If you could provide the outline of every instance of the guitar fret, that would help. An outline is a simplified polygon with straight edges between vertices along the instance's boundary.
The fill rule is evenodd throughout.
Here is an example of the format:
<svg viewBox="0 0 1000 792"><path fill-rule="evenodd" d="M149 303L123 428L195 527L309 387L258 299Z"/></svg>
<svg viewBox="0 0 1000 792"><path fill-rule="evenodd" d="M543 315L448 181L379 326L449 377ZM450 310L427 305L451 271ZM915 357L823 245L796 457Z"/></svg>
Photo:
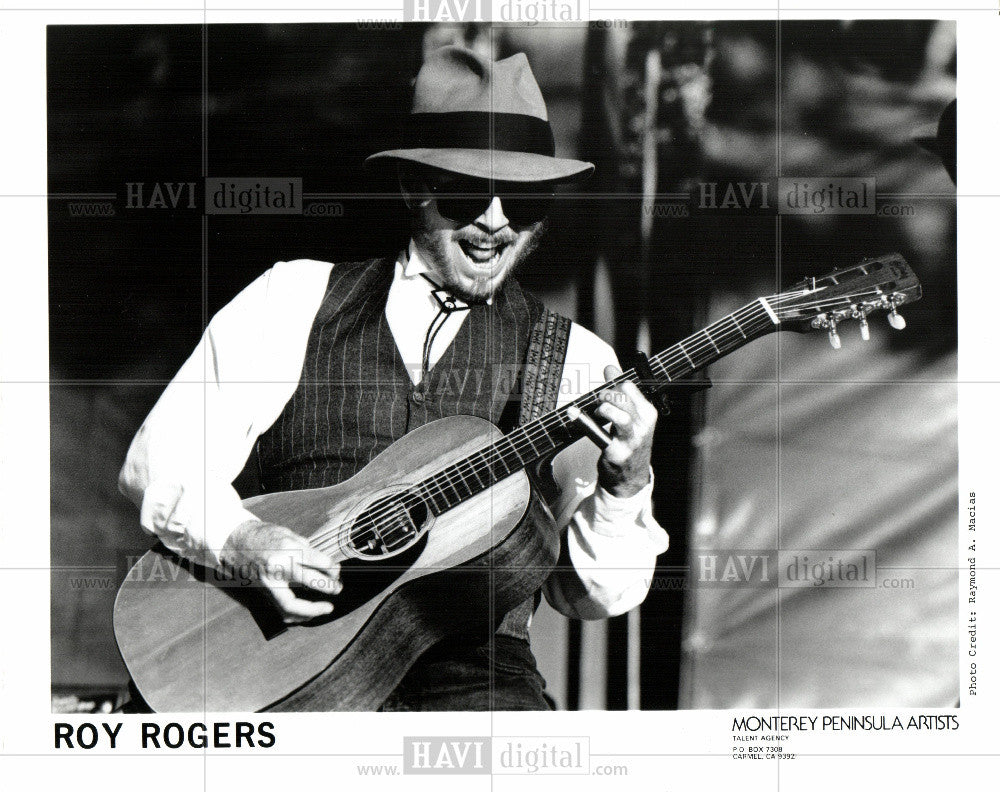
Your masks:
<svg viewBox="0 0 1000 792"><path fill-rule="evenodd" d="M732 321L743 338L746 339L747 337L742 328L740 324L734 314L730 314L728 318Z"/></svg>
<svg viewBox="0 0 1000 792"><path fill-rule="evenodd" d="M512 472L499 448L494 447L491 452L494 454L496 463L499 463L503 468L502 473L491 461L490 466L490 471L494 473L496 481L504 478Z"/></svg>
<svg viewBox="0 0 1000 792"><path fill-rule="evenodd" d="M448 472L448 469L444 469L437 477L439 479L443 477L444 483L440 485L443 494L450 500L454 500L455 504L461 502L462 498L457 488L454 484ZM449 488L454 494L454 499L452 499L448 492Z"/></svg>
<svg viewBox="0 0 1000 792"><path fill-rule="evenodd" d="M535 447L531 444L531 439L524 430L526 428L522 426L516 435L511 435L511 444L515 449L519 446L523 449L526 443L532 454L536 453Z"/></svg>
<svg viewBox="0 0 1000 792"><path fill-rule="evenodd" d="M484 482L479 473L479 469L481 464L484 460L481 452L469 460L469 467L480 489L478 491L487 488L491 484Z"/></svg>
<svg viewBox="0 0 1000 792"><path fill-rule="evenodd" d="M539 419L532 424L533 429L531 433L534 436L531 442L537 456L541 457L550 452L558 444L549 432L549 428L546 425L544 419Z"/></svg>
<svg viewBox="0 0 1000 792"><path fill-rule="evenodd" d="M668 382L672 381L672 378L668 369L662 360L666 352L665 352L650 358L650 366L656 375L666 378Z"/></svg>
<svg viewBox="0 0 1000 792"><path fill-rule="evenodd" d="M520 433L524 441L529 445L530 451L534 456L538 456L539 454L538 448L535 445L529 433L522 430Z"/></svg>
<svg viewBox="0 0 1000 792"><path fill-rule="evenodd" d="M436 495L441 497L444 501L444 504L447 506L449 502L448 501L447 496L437 478L437 477L429 480L431 484L435 487L436 491Z"/></svg>
<svg viewBox="0 0 1000 792"><path fill-rule="evenodd" d="M715 343L711 335L706 329L701 331L718 354L721 351Z"/></svg>
<svg viewBox="0 0 1000 792"><path fill-rule="evenodd" d="M547 440L551 448L545 450L550 450L556 446L556 442L550 433L545 425L544 421L539 421L539 426L542 430L545 440Z"/></svg>
<svg viewBox="0 0 1000 792"><path fill-rule="evenodd" d="M760 304L770 320L777 326L780 322L779 318L764 297L759 297L757 301Z"/></svg>
<svg viewBox="0 0 1000 792"><path fill-rule="evenodd" d="M433 487L435 502L441 501L441 511L445 511L451 507L451 500L445 491L441 483L439 474L426 480L427 485Z"/></svg>
<svg viewBox="0 0 1000 792"><path fill-rule="evenodd" d="M432 477L426 480L418 485L418 490L422 490L426 494L432 510L435 514L439 514L446 510L450 505L438 486L438 492L444 499L443 504L439 504L437 495L429 488L433 483L436 487L436 483Z"/></svg>
<svg viewBox="0 0 1000 792"><path fill-rule="evenodd" d="M684 347L683 342L679 342L676 346L680 349L684 356L689 362L691 364L692 368L697 367L693 360Z"/></svg>
<svg viewBox="0 0 1000 792"><path fill-rule="evenodd" d="M565 431L569 423L563 410L552 413L551 417L554 423L553 428L561 431ZM553 446L557 445L557 441L553 439Z"/></svg>
<svg viewBox="0 0 1000 792"><path fill-rule="evenodd" d="M464 499L464 497L471 497L477 490L473 489L466 477L463 473L453 466L452 470L454 470L454 475L457 480L457 484L461 486L465 491L465 495L460 497L460 499ZM458 487L456 485L456 491L458 491Z"/></svg>
<svg viewBox="0 0 1000 792"><path fill-rule="evenodd" d="M512 443L510 449L517 458L519 465L522 469L527 464L525 460L517 449L516 444Z"/></svg>

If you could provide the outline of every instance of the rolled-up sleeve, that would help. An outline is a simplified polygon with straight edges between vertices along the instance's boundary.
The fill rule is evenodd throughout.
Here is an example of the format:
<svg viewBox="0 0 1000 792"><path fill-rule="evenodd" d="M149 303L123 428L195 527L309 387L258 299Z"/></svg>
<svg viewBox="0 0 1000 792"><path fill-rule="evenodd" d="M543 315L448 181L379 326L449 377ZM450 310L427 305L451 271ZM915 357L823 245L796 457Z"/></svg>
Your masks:
<svg viewBox="0 0 1000 792"><path fill-rule="evenodd" d="M256 281L214 318L192 354L169 384L133 439L119 477L119 489L140 507L140 525L175 552L203 564L218 566L220 549L233 528L252 518L231 483L243 468L254 439L254 390L249 383L227 381L228 370L237 366L236 360L227 360L227 354L239 354L234 336L253 331L249 318L255 311L265 283ZM244 341L253 343L253 336Z"/></svg>
<svg viewBox="0 0 1000 792"><path fill-rule="evenodd" d="M280 263L257 278L212 318L200 341L161 396L133 439L119 477L119 489L140 508L140 525L174 551L203 565L218 566L221 548L235 527L256 517L244 507L232 483L243 468L257 437L273 423L297 385L308 333L332 265L304 260Z"/></svg>

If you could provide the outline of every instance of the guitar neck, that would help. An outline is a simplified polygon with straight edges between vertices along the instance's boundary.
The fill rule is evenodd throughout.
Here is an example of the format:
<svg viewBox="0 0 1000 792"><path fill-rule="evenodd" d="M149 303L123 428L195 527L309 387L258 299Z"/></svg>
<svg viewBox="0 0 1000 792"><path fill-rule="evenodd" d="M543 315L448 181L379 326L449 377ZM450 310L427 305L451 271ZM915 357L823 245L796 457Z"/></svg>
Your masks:
<svg viewBox="0 0 1000 792"><path fill-rule="evenodd" d="M572 402L515 429L487 447L440 471L416 485L416 492L434 514L440 514L493 485L497 481L534 464L578 439L575 423L566 413L572 405L589 414L599 403L598 394L627 380L638 384L639 376L635 369L629 369L614 379L587 393ZM765 299L760 298L649 359L650 368L655 378L663 384L687 377L729 353L774 330L779 320Z"/></svg>

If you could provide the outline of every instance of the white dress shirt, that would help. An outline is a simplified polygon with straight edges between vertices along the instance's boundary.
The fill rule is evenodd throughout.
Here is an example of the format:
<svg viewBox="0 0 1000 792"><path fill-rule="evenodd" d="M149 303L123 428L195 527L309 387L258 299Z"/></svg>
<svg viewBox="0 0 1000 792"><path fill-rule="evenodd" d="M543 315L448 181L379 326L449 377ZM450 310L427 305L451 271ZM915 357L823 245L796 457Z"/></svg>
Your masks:
<svg viewBox="0 0 1000 792"><path fill-rule="evenodd" d="M217 566L225 539L239 525L256 517L243 507L232 483L244 466L257 438L274 423L298 386L310 331L325 292L333 265L327 262L299 260L279 263L261 275L212 318L194 352L171 381L134 438L119 478L120 490L140 507L140 525L180 555ZM601 452L588 440L580 440L559 453L553 460L553 474L562 491L552 510L566 542L573 568L552 574L543 589L548 603L567 616L591 620L621 614L642 602L648 591L657 555L668 549L668 536L651 515L652 482L631 498L616 498L597 485L596 464ZM439 307L431 292L434 287L421 273L430 272L411 247L399 256L386 304L386 319L413 383L419 382L425 334ZM619 364L611 347L592 333L574 322L569 335L559 406L603 384L604 367ZM469 312L451 313L435 337L429 360L431 368L455 336Z"/></svg>

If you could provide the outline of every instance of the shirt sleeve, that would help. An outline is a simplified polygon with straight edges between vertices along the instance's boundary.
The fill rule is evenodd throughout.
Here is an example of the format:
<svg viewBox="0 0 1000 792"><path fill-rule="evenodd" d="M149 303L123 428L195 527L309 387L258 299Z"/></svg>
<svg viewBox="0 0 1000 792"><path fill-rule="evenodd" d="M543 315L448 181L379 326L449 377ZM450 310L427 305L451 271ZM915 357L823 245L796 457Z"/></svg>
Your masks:
<svg viewBox="0 0 1000 792"><path fill-rule="evenodd" d="M220 550L235 527L256 517L244 507L232 483L245 464L256 438L275 420L296 388L310 326L323 294L323 262L283 262L261 275L213 317L194 351L168 385L134 438L119 476L119 489L140 508L140 525L174 551L201 564L218 567ZM330 264L324 266L328 278Z"/></svg>
<svg viewBox="0 0 1000 792"><path fill-rule="evenodd" d="M599 619L622 614L640 604L647 595L655 569L656 557L668 549L668 535L652 515L653 476L650 470L650 482L639 492L627 498L617 498L597 484L597 464L601 451L588 439L581 439L558 454L553 461L553 476L561 491L553 512L563 533L563 552L572 564L559 566L548 579L543 589L546 600L557 610L572 618ZM560 389L559 405L567 403L605 382L603 372L606 365L620 366L611 346L575 323L570 333L563 375L567 387Z"/></svg>

